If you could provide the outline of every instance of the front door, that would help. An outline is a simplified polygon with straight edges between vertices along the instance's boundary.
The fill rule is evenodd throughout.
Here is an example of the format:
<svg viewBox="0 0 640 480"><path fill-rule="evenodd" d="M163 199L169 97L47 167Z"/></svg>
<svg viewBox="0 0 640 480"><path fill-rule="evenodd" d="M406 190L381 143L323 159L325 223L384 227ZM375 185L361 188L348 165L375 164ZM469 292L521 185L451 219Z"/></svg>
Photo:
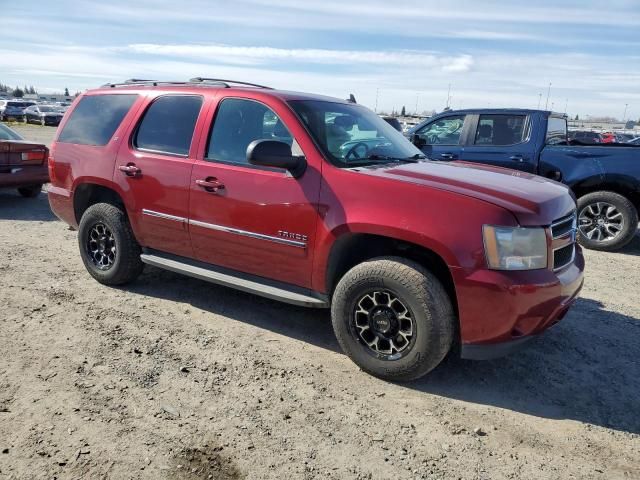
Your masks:
<svg viewBox="0 0 640 480"><path fill-rule="evenodd" d="M188 226L189 185L196 147L192 141L203 98L198 95L164 95L156 98L148 105L138 125L134 127L130 140L123 142L115 166L114 179L121 188L135 234L141 245L177 255L192 257Z"/></svg>
<svg viewBox="0 0 640 480"><path fill-rule="evenodd" d="M536 164L536 150L534 142L530 141L530 135L531 127L529 117L524 114L484 114L472 116L471 127L473 134L469 136L469 141L461 155L460 159L466 161L492 165L534 173Z"/></svg>
<svg viewBox="0 0 640 480"><path fill-rule="evenodd" d="M294 178L285 170L253 166L248 164L246 157L247 146L255 139L271 139L290 143L294 154L302 155L302 151L276 111L284 113L293 122L292 112L286 112L282 105L274 105L272 109L260 102L236 97L226 97L218 103L203 158L195 162L191 179L190 215L189 226L195 257L204 262L304 287L311 287L312 255L317 218L317 207L320 184L320 171L309 167L300 178Z"/></svg>

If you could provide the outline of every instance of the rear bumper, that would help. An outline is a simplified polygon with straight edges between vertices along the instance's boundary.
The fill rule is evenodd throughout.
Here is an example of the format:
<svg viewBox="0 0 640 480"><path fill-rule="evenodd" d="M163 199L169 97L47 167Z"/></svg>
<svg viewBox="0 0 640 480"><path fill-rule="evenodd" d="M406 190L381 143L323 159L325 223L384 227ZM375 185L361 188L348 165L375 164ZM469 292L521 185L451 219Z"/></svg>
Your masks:
<svg viewBox="0 0 640 480"><path fill-rule="evenodd" d="M3 167L0 171L0 188L12 188L24 186L48 183L49 181L49 177L47 165L43 165L41 166L9 167ZM7 172L3 171L5 170L10 170Z"/></svg>
<svg viewBox="0 0 640 480"><path fill-rule="evenodd" d="M48 198L51 210L58 218L73 227L77 228L78 226L75 216L75 213L73 203L72 192L64 188L54 186L53 184L48 187Z"/></svg>
<svg viewBox="0 0 640 480"><path fill-rule="evenodd" d="M575 261L558 273L547 270L524 272L505 272L482 270L466 275L460 271L453 271L457 294L460 324L461 356L468 359L483 359L494 358L508 354L521 348L538 335L557 323L564 317L578 296L583 284L584 259L581 249L577 247Z"/></svg>

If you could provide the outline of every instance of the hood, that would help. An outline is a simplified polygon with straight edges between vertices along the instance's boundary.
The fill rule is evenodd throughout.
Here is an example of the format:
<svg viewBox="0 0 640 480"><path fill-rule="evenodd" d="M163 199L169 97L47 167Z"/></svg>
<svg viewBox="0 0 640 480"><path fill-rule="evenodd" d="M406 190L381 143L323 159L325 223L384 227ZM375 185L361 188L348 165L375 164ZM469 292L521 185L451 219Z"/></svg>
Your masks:
<svg viewBox="0 0 640 480"><path fill-rule="evenodd" d="M522 226L536 226L549 225L555 220L572 212L576 207L574 197L565 185L533 174L505 168L461 162L426 161L413 164L403 164L391 167L360 169L368 174L444 190L476 198L504 208L513 213Z"/></svg>

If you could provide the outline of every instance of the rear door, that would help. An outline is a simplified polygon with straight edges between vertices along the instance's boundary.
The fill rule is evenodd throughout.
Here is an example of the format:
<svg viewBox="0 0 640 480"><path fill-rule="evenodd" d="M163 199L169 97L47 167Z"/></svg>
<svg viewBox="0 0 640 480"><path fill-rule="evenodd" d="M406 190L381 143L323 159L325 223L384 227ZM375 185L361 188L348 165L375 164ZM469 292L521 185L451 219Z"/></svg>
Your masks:
<svg viewBox="0 0 640 480"><path fill-rule="evenodd" d="M460 114L454 114L442 117L439 117L433 121L425 124L414 132L424 144L420 148L427 157L434 160L458 160L461 156L466 131L465 124L465 119L468 115Z"/></svg>
<svg viewBox="0 0 640 480"><path fill-rule="evenodd" d="M531 140L531 117L523 113L507 113L505 114L482 114L470 116L470 134L460 158L461 160L498 166L534 173L536 164L536 146Z"/></svg>
<svg viewBox="0 0 640 480"><path fill-rule="evenodd" d="M204 103L204 96L198 95L166 94L151 99L145 107L141 117L128 136L128 141L122 143L115 165L113 180L120 186L136 236L141 245L177 255L191 257L192 253L188 229L189 184L197 146L193 140L198 127L198 119Z"/></svg>
<svg viewBox="0 0 640 480"><path fill-rule="evenodd" d="M232 96L221 98L213 113L212 125L206 132L206 143L194 166L190 184L190 232L195 257L204 262L308 288L311 284L312 256L318 212L318 202L321 176L318 167L310 164L301 178L294 178L284 169L260 167L248 164L246 157L247 146L254 140L269 139L290 143L294 155L304 155L292 132L302 135L300 126L291 110L276 100L270 105L251 99Z"/></svg>

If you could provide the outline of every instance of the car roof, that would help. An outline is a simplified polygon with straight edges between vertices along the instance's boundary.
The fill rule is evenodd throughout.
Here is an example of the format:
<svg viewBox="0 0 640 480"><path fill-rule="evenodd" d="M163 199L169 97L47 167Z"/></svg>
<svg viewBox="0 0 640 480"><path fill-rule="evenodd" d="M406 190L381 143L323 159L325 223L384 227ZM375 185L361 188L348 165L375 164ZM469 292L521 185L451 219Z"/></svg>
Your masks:
<svg viewBox="0 0 640 480"><path fill-rule="evenodd" d="M85 94L94 95L112 93L115 91L119 92L144 93L148 92L177 93L202 94L203 91L218 91L223 90L230 93L244 92L252 96L259 97L267 96L279 98L284 101L302 100L323 101L335 103L350 104L348 100L327 96L309 93L275 89L263 87L230 85L226 86L220 84L208 83L176 82L154 82L151 84L108 84L96 89L88 90Z"/></svg>

